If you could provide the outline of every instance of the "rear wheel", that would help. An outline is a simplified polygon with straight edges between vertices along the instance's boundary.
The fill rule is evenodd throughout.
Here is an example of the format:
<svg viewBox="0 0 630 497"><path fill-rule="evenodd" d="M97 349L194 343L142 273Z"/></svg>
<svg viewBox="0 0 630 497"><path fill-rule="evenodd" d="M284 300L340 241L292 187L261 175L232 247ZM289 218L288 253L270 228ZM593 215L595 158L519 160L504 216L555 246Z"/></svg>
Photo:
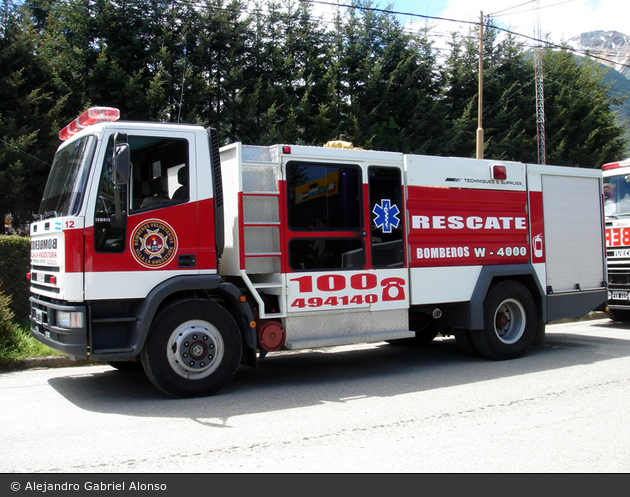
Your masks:
<svg viewBox="0 0 630 497"><path fill-rule="evenodd" d="M147 375L157 388L174 397L191 397L211 395L227 385L236 373L241 359L242 345L241 337L236 323L230 314L220 305L204 299L190 299L171 303L157 315L151 328L147 342L141 354L143 366Z"/></svg>
<svg viewBox="0 0 630 497"><path fill-rule="evenodd" d="M486 296L483 306L484 314L484 329L478 332L470 333L475 349L484 357L497 360L511 359L519 357L526 353L532 343L535 336L538 322L535 303L528 289L523 285L515 281L505 280L493 285Z"/></svg>

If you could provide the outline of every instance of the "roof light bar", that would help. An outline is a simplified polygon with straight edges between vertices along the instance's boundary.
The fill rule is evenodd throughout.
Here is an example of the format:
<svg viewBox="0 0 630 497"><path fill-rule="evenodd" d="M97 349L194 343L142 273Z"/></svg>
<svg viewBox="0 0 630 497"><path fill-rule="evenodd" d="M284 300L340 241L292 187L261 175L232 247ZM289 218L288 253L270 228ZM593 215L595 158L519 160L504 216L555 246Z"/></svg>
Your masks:
<svg viewBox="0 0 630 497"><path fill-rule="evenodd" d="M86 111L62 129L59 133L59 138L65 141L84 128L93 124L104 122L112 122L118 120L120 117L120 112L118 108L104 107L93 107Z"/></svg>
<svg viewBox="0 0 630 497"><path fill-rule="evenodd" d="M630 166L630 158L617 162L615 162L607 163L602 165L602 170L607 170Z"/></svg>

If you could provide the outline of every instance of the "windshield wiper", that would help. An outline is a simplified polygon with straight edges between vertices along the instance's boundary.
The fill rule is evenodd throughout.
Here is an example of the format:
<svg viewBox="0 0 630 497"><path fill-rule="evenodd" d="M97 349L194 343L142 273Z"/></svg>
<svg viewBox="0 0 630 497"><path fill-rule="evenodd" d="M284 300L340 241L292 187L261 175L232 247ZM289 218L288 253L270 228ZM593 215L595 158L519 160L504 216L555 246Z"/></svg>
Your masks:
<svg viewBox="0 0 630 497"><path fill-rule="evenodd" d="M46 211L42 216L41 214L41 219L47 219L55 217L59 217L59 213L58 215L57 211L54 210L52 211Z"/></svg>
<svg viewBox="0 0 630 497"><path fill-rule="evenodd" d="M623 212L625 213L607 214L604 216L607 218L617 219L630 217L630 212Z"/></svg>

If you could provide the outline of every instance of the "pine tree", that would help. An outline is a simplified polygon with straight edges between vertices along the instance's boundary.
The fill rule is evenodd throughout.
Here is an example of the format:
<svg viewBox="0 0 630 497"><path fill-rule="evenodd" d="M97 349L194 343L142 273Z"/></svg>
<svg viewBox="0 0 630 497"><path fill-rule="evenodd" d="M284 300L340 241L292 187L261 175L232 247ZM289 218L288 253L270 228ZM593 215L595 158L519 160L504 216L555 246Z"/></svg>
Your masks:
<svg viewBox="0 0 630 497"><path fill-rule="evenodd" d="M543 59L545 71L545 100L547 163L583 167L599 167L603 164L620 158L625 148L623 137L623 129L616 125L614 115L611 111L611 99L608 93L609 86L603 84L604 70L589 59L579 59L567 50L546 50Z"/></svg>
<svg viewBox="0 0 630 497"><path fill-rule="evenodd" d="M17 8L7 12L3 22L3 35L0 39L0 118L0 206L0 213L13 215L14 228L31 220L33 212L37 210L48 172L48 165L56 144L52 138L60 110L65 100L62 95L57 95L54 77L45 59L36 26L29 17L27 8ZM5 232L3 222L0 232Z"/></svg>

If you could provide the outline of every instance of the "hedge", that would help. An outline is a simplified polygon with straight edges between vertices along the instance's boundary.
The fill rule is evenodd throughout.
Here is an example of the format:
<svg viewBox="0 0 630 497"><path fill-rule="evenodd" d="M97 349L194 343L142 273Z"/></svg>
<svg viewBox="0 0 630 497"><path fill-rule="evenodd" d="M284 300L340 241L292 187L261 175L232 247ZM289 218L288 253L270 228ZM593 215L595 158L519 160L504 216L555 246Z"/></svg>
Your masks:
<svg viewBox="0 0 630 497"><path fill-rule="evenodd" d="M29 293L30 287L30 282L25 278L30 269L30 238L13 235L0 235L0 291L11 298L8 307L14 313L14 318L17 323L23 323L27 321L30 313Z"/></svg>

